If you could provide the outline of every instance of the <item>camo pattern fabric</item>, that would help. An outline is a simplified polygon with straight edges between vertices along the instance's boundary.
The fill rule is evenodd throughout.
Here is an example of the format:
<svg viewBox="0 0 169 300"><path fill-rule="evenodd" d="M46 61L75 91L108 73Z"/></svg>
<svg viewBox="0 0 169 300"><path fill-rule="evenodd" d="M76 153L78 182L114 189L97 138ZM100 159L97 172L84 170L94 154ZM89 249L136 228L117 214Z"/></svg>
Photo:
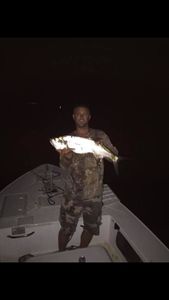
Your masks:
<svg viewBox="0 0 169 300"><path fill-rule="evenodd" d="M96 159L92 153L80 154L72 153L72 158L62 157L60 159L60 167L67 172L67 176L65 178L65 183L64 200L61 206L60 215L60 220L61 226L65 229L67 233L71 234L75 231L78 220L81 214L83 214L84 228L94 234L98 235L101 222L102 199L103 185L104 165L102 159ZM90 138L97 142L101 142L111 150L114 151L114 148L109 138L103 131L94 129L90 129L89 134L89 138ZM75 132L69 134L75 136Z"/></svg>

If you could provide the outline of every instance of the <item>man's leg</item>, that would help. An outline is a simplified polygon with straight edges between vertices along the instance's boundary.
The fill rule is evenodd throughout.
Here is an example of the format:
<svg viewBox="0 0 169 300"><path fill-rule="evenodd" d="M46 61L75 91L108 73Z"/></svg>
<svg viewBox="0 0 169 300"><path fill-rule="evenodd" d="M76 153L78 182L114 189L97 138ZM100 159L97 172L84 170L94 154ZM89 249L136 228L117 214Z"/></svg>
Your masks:
<svg viewBox="0 0 169 300"><path fill-rule="evenodd" d="M88 246L93 237L93 233L92 235L89 231L85 230L83 230L81 237L80 248L84 248Z"/></svg>
<svg viewBox="0 0 169 300"><path fill-rule="evenodd" d="M73 218L71 223L67 221L69 218L69 213L68 213L66 208L65 207L61 205L60 210L60 214L59 219L61 227L58 236L58 245L59 251L64 251L73 234L74 230L72 228L74 222Z"/></svg>
<svg viewBox="0 0 169 300"><path fill-rule="evenodd" d="M65 250L68 243L71 237L71 235L65 233L65 231L61 228L59 232L58 239L58 241L59 251L63 251Z"/></svg>
<svg viewBox="0 0 169 300"><path fill-rule="evenodd" d="M70 201L67 205L67 207L63 206L61 206L60 212L60 216L59 218L61 226L58 237L58 241L59 251L63 251L65 250L68 243L72 237L76 229L77 224L82 211L83 207L79 206L76 206L73 202L70 206Z"/></svg>
<svg viewBox="0 0 169 300"><path fill-rule="evenodd" d="M91 241L93 237L93 235L99 235L99 228L101 224L102 203L101 201L97 202L89 202L86 206L83 213L84 229L82 233L81 238L80 247L87 247Z"/></svg>

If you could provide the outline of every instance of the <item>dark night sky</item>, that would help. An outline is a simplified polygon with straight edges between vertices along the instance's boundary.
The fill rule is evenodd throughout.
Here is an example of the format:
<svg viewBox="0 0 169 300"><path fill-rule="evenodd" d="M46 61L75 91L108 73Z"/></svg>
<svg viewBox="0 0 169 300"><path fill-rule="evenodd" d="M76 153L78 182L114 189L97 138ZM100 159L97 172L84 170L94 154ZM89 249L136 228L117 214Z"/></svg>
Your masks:
<svg viewBox="0 0 169 300"><path fill-rule="evenodd" d="M109 135L112 141L118 148L121 155L128 156L134 160L120 162L120 178L116 178L111 166L106 162L105 178L126 205L133 211L169 246L168 215L168 155L169 151L168 134L168 113L167 104L169 97L169 38L0 38L0 77L1 119L1 188L25 172L42 163L58 163L58 158L48 142L50 136L69 132L74 127L71 117L73 105L79 101L90 105L93 115L91 126L105 130Z"/></svg>

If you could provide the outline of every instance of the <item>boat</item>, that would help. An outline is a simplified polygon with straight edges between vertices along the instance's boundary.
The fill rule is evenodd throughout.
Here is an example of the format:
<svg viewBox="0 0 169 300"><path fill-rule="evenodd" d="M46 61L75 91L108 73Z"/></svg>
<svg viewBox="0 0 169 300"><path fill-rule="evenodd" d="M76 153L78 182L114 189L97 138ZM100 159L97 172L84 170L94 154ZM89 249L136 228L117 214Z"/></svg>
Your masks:
<svg viewBox="0 0 169 300"><path fill-rule="evenodd" d="M59 215L60 205L63 198L64 186L63 176L67 176L60 167L47 163L45 163L34 168L16 179L1 190L0 195L0 262L16 262L20 263L47 262L111 262L117 263L122 262L169 262L169 250L157 236L134 214L124 205L110 187L110 186L104 183L103 190L103 198L102 221L100 228L100 235L94 236L88 247L84 248L79 248L80 238L82 230L83 221L80 217L76 230L65 251L58 251L58 233L60 228L59 219Z"/></svg>

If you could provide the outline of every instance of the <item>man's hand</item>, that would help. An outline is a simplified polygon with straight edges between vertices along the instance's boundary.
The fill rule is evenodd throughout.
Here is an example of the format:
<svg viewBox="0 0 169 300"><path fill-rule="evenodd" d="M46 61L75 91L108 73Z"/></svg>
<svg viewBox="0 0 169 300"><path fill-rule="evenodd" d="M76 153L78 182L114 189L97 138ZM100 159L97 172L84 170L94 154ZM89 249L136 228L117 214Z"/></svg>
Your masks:
<svg viewBox="0 0 169 300"><path fill-rule="evenodd" d="M118 149L114 146L112 144L113 148L111 147L112 148L107 147L109 149L113 152L114 155L118 156ZM102 139L95 141L97 145L102 145L100 146L106 147L104 144L102 140Z"/></svg>
<svg viewBox="0 0 169 300"><path fill-rule="evenodd" d="M95 143L98 145L104 146L102 139L99 139L95 140Z"/></svg>
<svg viewBox="0 0 169 300"><path fill-rule="evenodd" d="M59 152L61 157L66 156L64 157L71 158L72 157L72 153L73 153L70 149L66 148L65 149L59 150L57 151Z"/></svg>

